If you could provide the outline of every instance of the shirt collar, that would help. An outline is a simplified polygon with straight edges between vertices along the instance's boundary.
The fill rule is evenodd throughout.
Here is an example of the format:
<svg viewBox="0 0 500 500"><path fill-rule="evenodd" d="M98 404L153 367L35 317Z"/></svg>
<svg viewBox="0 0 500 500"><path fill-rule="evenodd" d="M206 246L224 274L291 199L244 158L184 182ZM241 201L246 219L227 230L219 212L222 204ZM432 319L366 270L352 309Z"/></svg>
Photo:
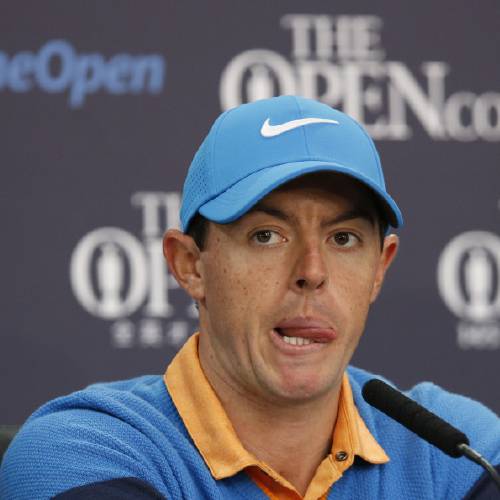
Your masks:
<svg viewBox="0 0 500 500"><path fill-rule="evenodd" d="M256 466L271 475L277 475L265 463L261 462L243 447L221 403L203 372L198 355L198 333L191 337L181 349L168 367L164 377L165 383L188 432L215 479L227 478L250 466ZM344 373L340 395L337 418L332 441L332 456L342 451L352 457L356 455L373 464L381 464L390 460L367 428L354 403L348 376ZM352 464L353 459L346 461L345 466Z"/></svg>

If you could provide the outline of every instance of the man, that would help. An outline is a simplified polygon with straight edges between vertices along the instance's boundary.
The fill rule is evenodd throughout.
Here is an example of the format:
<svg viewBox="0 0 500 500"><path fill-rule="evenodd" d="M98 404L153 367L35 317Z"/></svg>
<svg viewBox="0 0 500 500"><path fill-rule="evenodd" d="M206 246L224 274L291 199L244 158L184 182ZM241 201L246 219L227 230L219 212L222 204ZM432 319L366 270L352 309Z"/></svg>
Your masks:
<svg viewBox="0 0 500 500"><path fill-rule="evenodd" d="M9 450L2 467L0 493L6 498L274 498L283 499L358 498L458 498L487 491L481 468L462 459L451 459L362 401L361 387L374 376L348 365L362 333L370 306L379 294L386 272L398 250L398 237L387 230L402 225L400 209L386 191L381 166L374 144L358 123L344 114L312 100L287 96L240 106L219 116L195 157L185 182L181 212L182 231L170 229L164 237L164 252L172 273L199 308L199 333L190 338L168 368L164 378L149 376L123 382L99 384L49 403L31 416ZM495 464L500 463L500 424L496 416L483 406L427 383L416 386L409 394L466 432L474 446Z"/></svg>

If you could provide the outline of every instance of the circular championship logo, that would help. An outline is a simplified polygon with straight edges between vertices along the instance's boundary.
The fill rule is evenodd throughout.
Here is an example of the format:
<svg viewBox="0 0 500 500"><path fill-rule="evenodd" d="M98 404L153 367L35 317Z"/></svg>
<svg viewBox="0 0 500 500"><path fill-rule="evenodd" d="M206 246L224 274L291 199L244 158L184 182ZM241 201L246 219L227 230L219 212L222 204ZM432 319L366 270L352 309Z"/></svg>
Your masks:
<svg viewBox="0 0 500 500"><path fill-rule="evenodd" d="M122 229L110 227L103 227L90 232L82 238L73 253L70 264L70 280L73 291L80 304L90 313L104 319L114 319L127 316L135 311L145 299L147 291L148 271L148 261L142 244L133 236Z"/></svg>
<svg viewBox="0 0 500 500"><path fill-rule="evenodd" d="M251 102L261 99L269 98L278 95L291 95L296 94L296 80L293 67L284 57L270 50L260 50L256 49L243 52L231 60L222 73L220 87L220 100L223 109L229 109L246 102Z"/></svg>
<svg viewBox="0 0 500 500"><path fill-rule="evenodd" d="M450 310L461 319L479 323L493 320L500 317L500 237L493 233L481 231L471 231L459 235L450 241L443 251L440 257L437 269L439 293Z"/></svg>

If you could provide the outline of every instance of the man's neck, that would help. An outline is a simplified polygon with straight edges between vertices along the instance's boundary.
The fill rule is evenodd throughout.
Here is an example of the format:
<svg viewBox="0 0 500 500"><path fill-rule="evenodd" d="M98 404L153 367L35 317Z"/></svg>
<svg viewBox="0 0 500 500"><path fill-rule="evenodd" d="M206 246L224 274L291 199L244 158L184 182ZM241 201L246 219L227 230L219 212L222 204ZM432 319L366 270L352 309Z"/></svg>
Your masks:
<svg viewBox="0 0 500 500"><path fill-rule="evenodd" d="M333 431L336 420L340 390L340 385L333 391L323 397L300 404L284 405L263 402L247 396L229 384L221 377L209 370L204 369L206 375L219 398L243 446L258 459L268 465L291 483L301 495L305 494L318 466L329 453L331 449Z"/></svg>

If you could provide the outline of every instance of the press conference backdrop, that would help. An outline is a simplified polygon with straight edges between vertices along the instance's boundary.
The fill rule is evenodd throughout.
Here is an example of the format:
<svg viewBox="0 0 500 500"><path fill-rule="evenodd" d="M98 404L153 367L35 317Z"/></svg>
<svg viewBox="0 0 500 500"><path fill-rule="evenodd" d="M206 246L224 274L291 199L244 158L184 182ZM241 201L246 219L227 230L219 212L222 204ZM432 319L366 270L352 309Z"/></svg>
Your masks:
<svg viewBox="0 0 500 500"><path fill-rule="evenodd" d="M362 122L376 141L382 157L389 188L405 213L406 226L400 232L402 248L372 313L354 363L391 379L404 388L425 379L482 401L499 413L500 295L500 2L487 0L473 6L465 1L418 2L280 1L93 1L2 2L0 20L0 70L2 298L0 361L0 424L19 424L42 402L98 381L126 378L146 373L160 373L197 324L195 309L166 270L160 244L164 229L177 225L182 180L193 154L214 118L222 111L244 102L281 94L301 94L340 108Z"/></svg>

